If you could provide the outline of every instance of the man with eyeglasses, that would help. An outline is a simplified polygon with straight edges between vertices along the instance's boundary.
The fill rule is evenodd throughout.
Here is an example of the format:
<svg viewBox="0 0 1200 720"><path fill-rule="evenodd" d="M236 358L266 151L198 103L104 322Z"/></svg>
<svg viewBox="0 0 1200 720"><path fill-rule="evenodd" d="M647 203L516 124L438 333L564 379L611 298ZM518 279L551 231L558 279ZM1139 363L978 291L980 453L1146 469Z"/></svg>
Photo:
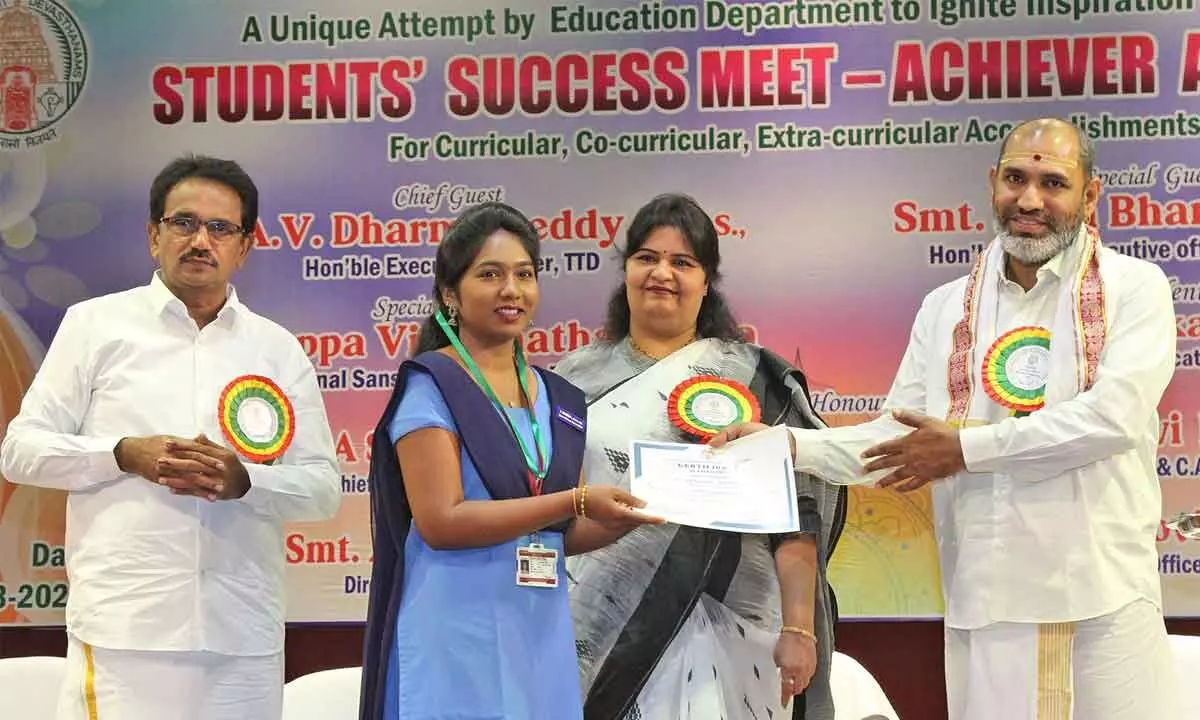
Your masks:
<svg viewBox="0 0 1200 720"><path fill-rule="evenodd" d="M312 365L293 334L243 305L229 281L249 256L258 210L257 188L236 162L189 155L171 162L154 180L150 192L149 249L159 266L148 285L82 302L69 308L0 448L0 471L13 482L67 490L66 563L71 588L67 606L68 664L58 718L171 718L175 720L277 720L281 715L284 621L284 521L322 520L333 516L340 502L339 474L331 435Z"/></svg>

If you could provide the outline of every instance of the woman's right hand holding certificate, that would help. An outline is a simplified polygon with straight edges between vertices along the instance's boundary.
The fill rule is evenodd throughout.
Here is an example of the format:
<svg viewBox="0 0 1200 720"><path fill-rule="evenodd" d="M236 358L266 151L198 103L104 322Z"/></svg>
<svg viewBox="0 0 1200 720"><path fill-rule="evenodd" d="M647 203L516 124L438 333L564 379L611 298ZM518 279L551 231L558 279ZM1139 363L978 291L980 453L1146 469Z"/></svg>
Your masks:
<svg viewBox="0 0 1200 720"><path fill-rule="evenodd" d="M582 485L575 489L575 509L577 516L589 519L609 527L622 527L628 529L644 524L661 524L664 519L637 511L646 506L646 502L624 490L614 486L598 485Z"/></svg>
<svg viewBox="0 0 1200 720"><path fill-rule="evenodd" d="M757 422L747 422L728 426L710 439L708 444L714 448L719 448L735 440L770 428L771 426ZM796 462L796 439L789 431L789 444L793 461Z"/></svg>
<svg viewBox="0 0 1200 720"><path fill-rule="evenodd" d="M614 542L641 525L650 524L661 524L665 522L663 518L639 512L638 508L644 508L647 502L615 486L582 484L573 490L573 504L576 520L567 534L566 542L567 554L572 555L593 551Z"/></svg>

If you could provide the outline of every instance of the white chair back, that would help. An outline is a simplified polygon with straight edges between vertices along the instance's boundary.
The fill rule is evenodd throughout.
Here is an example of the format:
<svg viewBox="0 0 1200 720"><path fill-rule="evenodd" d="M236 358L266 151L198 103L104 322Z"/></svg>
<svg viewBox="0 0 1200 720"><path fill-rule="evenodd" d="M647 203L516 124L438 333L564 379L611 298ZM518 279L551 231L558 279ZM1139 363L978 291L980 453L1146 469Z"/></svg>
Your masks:
<svg viewBox="0 0 1200 720"><path fill-rule="evenodd" d="M283 720L358 720L361 673L360 666L320 671L298 677L285 684L283 692Z"/></svg>
<svg viewBox="0 0 1200 720"><path fill-rule="evenodd" d="M878 682L860 663L850 656L834 651L831 667L831 686L832 696L835 707L835 720L899 720L898 716Z"/></svg>
<svg viewBox="0 0 1200 720"><path fill-rule="evenodd" d="M35 656L0 659L0 718L9 718L25 720L54 720L65 672L66 658L58 657Z"/></svg>

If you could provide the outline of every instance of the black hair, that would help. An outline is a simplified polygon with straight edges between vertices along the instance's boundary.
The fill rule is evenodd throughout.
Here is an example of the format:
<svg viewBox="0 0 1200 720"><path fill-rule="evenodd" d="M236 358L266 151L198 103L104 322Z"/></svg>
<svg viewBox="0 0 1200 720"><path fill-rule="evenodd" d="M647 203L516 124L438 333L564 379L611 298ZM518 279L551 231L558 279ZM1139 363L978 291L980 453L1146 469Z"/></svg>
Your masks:
<svg viewBox="0 0 1200 720"><path fill-rule="evenodd" d="M258 190L251 178L236 162L207 156L188 154L172 161L162 169L151 184L149 201L150 223L157 224L163 216L167 197L173 188L183 181L193 178L199 178L216 182L227 186L239 196L242 208L241 227L246 233L253 232L258 220Z"/></svg>
<svg viewBox="0 0 1200 720"><path fill-rule="evenodd" d="M486 240L498 231L506 231L517 237L537 269L540 257L540 244L537 232L530 220L517 209L501 202L487 202L466 208L456 219L440 242L435 258L433 291L435 311L424 321L414 355L448 346L451 342L435 319L437 311L447 313L448 309L443 300L443 291L456 289L465 273L474 262Z"/></svg>
<svg viewBox="0 0 1200 720"><path fill-rule="evenodd" d="M719 242L716 229L710 217L692 197L677 193L669 193L655 197L637 211L628 228L625 246L622 251L622 260L626 261L639 251L653 232L662 227L675 228L684 236L704 271L708 285L708 292L701 302L696 323L696 335L701 338L715 338L731 341L742 341L745 337L718 287L721 276L719 271L720 261ZM609 301L604 327L606 339L616 341L628 335L630 324L630 307L625 285L623 281L614 291Z"/></svg>

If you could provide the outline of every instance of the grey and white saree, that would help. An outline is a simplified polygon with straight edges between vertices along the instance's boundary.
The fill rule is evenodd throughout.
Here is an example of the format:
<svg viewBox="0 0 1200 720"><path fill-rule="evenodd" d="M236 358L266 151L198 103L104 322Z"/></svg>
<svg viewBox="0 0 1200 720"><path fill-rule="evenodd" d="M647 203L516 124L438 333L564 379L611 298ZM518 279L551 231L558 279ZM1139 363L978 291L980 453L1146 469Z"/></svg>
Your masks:
<svg viewBox="0 0 1200 720"><path fill-rule="evenodd" d="M608 547L568 560L569 586L587 720L675 720L709 718L763 720L787 715L778 705L779 676L770 655L781 624L779 586L771 553L783 537L713 531L667 524L641 527ZM589 404L585 471L589 483L628 486L629 445L632 440L693 441L668 421L666 401L676 384L694 375L711 374L733 379L749 387L760 403L764 423L823 428L811 406L802 373L759 346L708 339L697 341L658 362L634 351L626 340L591 345L564 358L554 370L584 390ZM819 565L815 618L819 643L817 672L807 691L793 703L792 718L833 720L829 676L836 606L824 572L844 522L845 490L798 473L797 486L802 532L817 536Z"/></svg>

